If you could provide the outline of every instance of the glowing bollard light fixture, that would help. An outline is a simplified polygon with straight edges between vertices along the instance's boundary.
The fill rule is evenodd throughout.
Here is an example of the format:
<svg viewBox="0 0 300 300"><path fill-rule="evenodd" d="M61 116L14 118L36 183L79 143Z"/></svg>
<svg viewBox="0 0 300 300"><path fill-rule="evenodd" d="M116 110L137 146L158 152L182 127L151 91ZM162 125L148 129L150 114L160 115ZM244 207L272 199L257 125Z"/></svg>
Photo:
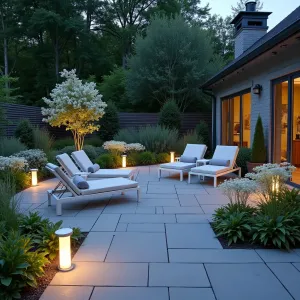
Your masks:
<svg viewBox="0 0 300 300"><path fill-rule="evenodd" d="M58 230L54 233L58 236L59 240L59 264L58 269L65 272L70 271L75 267L71 260L71 236L73 232L74 231L70 228L63 228Z"/></svg>
<svg viewBox="0 0 300 300"><path fill-rule="evenodd" d="M32 186L37 186L38 184L38 180L37 175L38 169L30 169L31 173L32 181Z"/></svg>
<svg viewBox="0 0 300 300"><path fill-rule="evenodd" d="M170 152L170 161L172 164L175 160L175 152Z"/></svg>
<svg viewBox="0 0 300 300"><path fill-rule="evenodd" d="M125 155L122 155L122 167L125 168L126 168L127 164L126 159L127 161L127 155L123 154Z"/></svg>
<svg viewBox="0 0 300 300"><path fill-rule="evenodd" d="M272 179L272 192L274 193L278 193L279 191L279 176L273 176Z"/></svg>

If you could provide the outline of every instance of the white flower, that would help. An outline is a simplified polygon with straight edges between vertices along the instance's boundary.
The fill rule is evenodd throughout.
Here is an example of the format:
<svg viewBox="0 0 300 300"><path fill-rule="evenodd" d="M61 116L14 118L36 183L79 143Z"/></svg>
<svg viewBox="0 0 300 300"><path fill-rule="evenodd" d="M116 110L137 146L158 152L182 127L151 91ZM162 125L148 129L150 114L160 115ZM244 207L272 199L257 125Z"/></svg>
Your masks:
<svg viewBox="0 0 300 300"><path fill-rule="evenodd" d="M111 151L123 152L122 153L126 151L126 143L121 141L115 141L111 140L113 141L108 141L103 144L103 148L106 150Z"/></svg>
<svg viewBox="0 0 300 300"><path fill-rule="evenodd" d="M137 143L130 143L132 144L128 144L125 146L126 152L135 151L143 151L145 150L145 146L141 145L143 144Z"/></svg>
<svg viewBox="0 0 300 300"><path fill-rule="evenodd" d="M257 190L257 183L254 181L250 180L246 178L238 178L234 179L226 180L221 184L219 186L222 191L224 195L228 197L231 203L239 203L246 204L248 200L249 196Z"/></svg>
<svg viewBox="0 0 300 300"><path fill-rule="evenodd" d="M9 169L13 171L25 171L28 166L28 164L25 158L23 157L17 157L13 156L7 157L0 156L0 170L4 170Z"/></svg>
<svg viewBox="0 0 300 300"><path fill-rule="evenodd" d="M32 168L42 169L47 163L47 159L46 155L42 150L38 149L32 149L23 151L13 155L16 157L21 157L25 158L28 164L29 168L34 169Z"/></svg>

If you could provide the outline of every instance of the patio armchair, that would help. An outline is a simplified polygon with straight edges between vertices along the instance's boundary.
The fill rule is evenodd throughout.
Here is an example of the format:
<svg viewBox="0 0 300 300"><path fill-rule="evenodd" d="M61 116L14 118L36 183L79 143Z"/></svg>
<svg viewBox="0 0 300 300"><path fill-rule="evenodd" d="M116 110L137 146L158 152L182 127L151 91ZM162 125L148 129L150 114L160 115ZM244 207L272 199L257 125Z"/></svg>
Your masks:
<svg viewBox="0 0 300 300"><path fill-rule="evenodd" d="M204 157L205 154L207 149L207 146L203 144L187 144L183 154L181 157L176 158L176 162L170 163L161 164L158 171L158 178L161 178L161 172L164 171L172 172L181 174L180 175L180 181L183 181L183 176L184 172L187 172L192 168L196 166L196 162Z"/></svg>
<svg viewBox="0 0 300 300"><path fill-rule="evenodd" d="M88 181L87 183L85 180L86 187L80 189L76 184L73 179L66 175L62 169L56 165L49 163L45 166L59 181L56 187L52 190L47 190L48 198L48 206L51 206L51 202L52 196L56 201L56 214L60 216L62 213L62 203L71 203L77 201L86 201L99 200L102 195L109 194L113 192L120 192L123 194L128 191L136 190L137 194L137 201L139 201L139 187L137 182L124 178L113 178L97 180Z"/></svg>
<svg viewBox="0 0 300 300"><path fill-rule="evenodd" d="M194 175L199 176L204 178L207 177L214 177L214 187L218 186L217 185L217 178L224 175L231 173L238 172L239 177L241 177L241 168L236 165L236 160L239 150L238 146L226 146L220 145L216 147L216 148L213 156L208 165L201 166L192 168L189 174L188 183L190 183L191 176Z"/></svg>

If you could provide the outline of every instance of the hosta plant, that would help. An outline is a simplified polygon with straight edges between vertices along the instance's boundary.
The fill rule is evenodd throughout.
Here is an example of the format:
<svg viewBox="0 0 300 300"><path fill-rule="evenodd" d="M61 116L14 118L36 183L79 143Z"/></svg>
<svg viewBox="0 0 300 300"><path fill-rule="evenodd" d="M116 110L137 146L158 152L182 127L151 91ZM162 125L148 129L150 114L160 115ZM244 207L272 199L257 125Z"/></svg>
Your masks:
<svg viewBox="0 0 300 300"><path fill-rule="evenodd" d="M20 220L20 229L22 233L22 234L26 234L34 236L34 235L38 234L41 229L48 225L49 225L49 219L44 219L40 216L38 212L29 212L29 214L27 215L23 215L21 219Z"/></svg>
<svg viewBox="0 0 300 300"><path fill-rule="evenodd" d="M252 241L255 243L259 243L265 246L269 246L273 245L277 248L284 248L288 249L293 246L300 241L300 236L299 215L300 211L296 211L290 213L283 216L273 217L266 215L261 215L257 216L255 222L253 226L253 232Z"/></svg>

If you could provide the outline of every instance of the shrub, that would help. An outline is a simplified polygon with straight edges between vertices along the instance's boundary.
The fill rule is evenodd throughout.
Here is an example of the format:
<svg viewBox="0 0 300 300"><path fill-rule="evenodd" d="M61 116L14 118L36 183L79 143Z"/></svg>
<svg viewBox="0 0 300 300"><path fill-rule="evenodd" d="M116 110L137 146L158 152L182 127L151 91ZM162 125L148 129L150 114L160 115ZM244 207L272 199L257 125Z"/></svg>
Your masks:
<svg viewBox="0 0 300 300"><path fill-rule="evenodd" d="M194 131L190 131L181 137L175 145L173 149L174 150L175 150L178 155L181 155L184 151L185 148L188 143L191 144L203 144L203 140L202 137L198 136L195 130Z"/></svg>
<svg viewBox="0 0 300 300"><path fill-rule="evenodd" d="M10 231L7 236L0 241L0 258L1 256L0 265L0 299L20 299L21 297L20 292L25 285L36 287L37 285L36 278L41 277L44 273L43 267L49 262L45 257L45 254L37 251L32 251L33 245L28 237L22 236L18 233L13 231Z"/></svg>
<svg viewBox="0 0 300 300"><path fill-rule="evenodd" d="M27 149L28 148L17 139L15 138L10 138L2 137L0 140L0 156L10 156L21 151L23 151Z"/></svg>
<svg viewBox="0 0 300 300"><path fill-rule="evenodd" d="M251 149L247 148L240 148L238 154L236 162L237 166L241 168L242 173L243 177L247 172L247 162L251 161Z"/></svg>
<svg viewBox="0 0 300 300"><path fill-rule="evenodd" d="M96 147L101 147L103 143L103 141L97 136L91 136L85 139L85 145L88 145Z"/></svg>
<svg viewBox="0 0 300 300"><path fill-rule="evenodd" d="M103 149L97 148L93 146L89 145L85 145L83 148L83 149L91 160L95 160L103 151ZM56 152L56 155L66 153L69 155L71 155L72 152L76 151L75 146L67 146Z"/></svg>
<svg viewBox="0 0 300 300"><path fill-rule="evenodd" d="M19 208L20 203L21 199L20 196L16 195L16 184L15 179L8 171L4 174L1 173L0 188L0 223L3 223L7 229L11 229L18 230L18 222L20 217Z"/></svg>
<svg viewBox="0 0 300 300"><path fill-rule="evenodd" d="M170 162L170 154L168 153L160 153L156 155L156 163L165 163Z"/></svg>
<svg viewBox="0 0 300 300"><path fill-rule="evenodd" d="M72 146L74 145L74 141L73 138L69 137L65 137L67 138L58 139L53 142L53 148L59 150L68 146Z"/></svg>
<svg viewBox="0 0 300 300"><path fill-rule="evenodd" d="M96 163L100 165L101 168L117 168L121 167L121 156L119 155L114 154L110 153L100 155L96 160Z"/></svg>
<svg viewBox="0 0 300 300"><path fill-rule="evenodd" d="M208 148L210 148L210 133L208 125L205 121L200 121L198 125L196 127L196 132L199 138L200 136L202 140L205 145L207 145Z"/></svg>
<svg viewBox="0 0 300 300"><path fill-rule="evenodd" d="M129 167L136 166L140 163L139 162L140 153L134 152L132 152L127 155L127 166Z"/></svg>
<svg viewBox="0 0 300 300"><path fill-rule="evenodd" d="M50 156L54 140L52 136L50 135L49 131L45 129L41 129L37 127L33 129L34 144L34 148L37 149L43 150L47 156L48 157Z"/></svg>
<svg viewBox="0 0 300 300"><path fill-rule="evenodd" d="M47 159L46 155L42 150L38 149L32 149L28 150L22 151L14 155L16 157L22 157L26 159L29 168L32 169L36 168L40 170L44 168L47 163Z"/></svg>
<svg viewBox="0 0 300 300"><path fill-rule="evenodd" d="M266 215L261 214L256 217L253 228L253 234L252 238L253 242L257 242L265 246L268 245L272 245L279 248L284 248L289 249L291 245L295 245L296 243L300 242L300 228L298 222L300 210L295 212L291 212L283 216L273 217Z"/></svg>
<svg viewBox="0 0 300 300"><path fill-rule="evenodd" d="M41 229L42 228L49 225L49 221L48 219L44 219L40 216L38 212L29 212L29 215L22 215L21 219L20 220L20 225L19 225L21 233L26 235L30 235L34 236L38 234Z"/></svg>
<svg viewBox="0 0 300 300"><path fill-rule="evenodd" d="M33 137L33 127L30 122L29 120L25 119L22 120L21 119L17 126L15 132L15 137L20 140L20 142L27 146L29 148L33 148L34 144Z"/></svg>
<svg viewBox="0 0 300 300"><path fill-rule="evenodd" d="M263 128L262 121L260 115L258 117L255 129L254 137L252 146L251 161L251 162L256 163L264 163L266 160L266 154L267 154L265 145Z"/></svg>
<svg viewBox="0 0 300 300"><path fill-rule="evenodd" d="M129 143L140 142L139 139L139 131L142 129L136 128L126 128L119 130L119 132L114 136L113 140L118 141L122 141L126 143Z"/></svg>
<svg viewBox="0 0 300 300"><path fill-rule="evenodd" d="M142 165L149 165L154 164L156 163L155 154L151 152L147 151L140 153L138 160L139 158L139 164Z"/></svg>
<svg viewBox="0 0 300 300"><path fill-rule="evenodd" d="M99 130L100 137L103 141L107 141L112 140L114 136L118 131L120 127L119 122L119 118L117 109L113 102L108 102L105 110L105 114L104 115L100 121L100 132Z"/></svg>
<svg viewBox="0 0 300 300"><path fill-rule="evenodd" d="M174 129L179 131L181 127L181 118L180 111L175 101L171 100L168 100L163 106L160 111L159 118L159 125L163 126L170 129Z"/></svg>

